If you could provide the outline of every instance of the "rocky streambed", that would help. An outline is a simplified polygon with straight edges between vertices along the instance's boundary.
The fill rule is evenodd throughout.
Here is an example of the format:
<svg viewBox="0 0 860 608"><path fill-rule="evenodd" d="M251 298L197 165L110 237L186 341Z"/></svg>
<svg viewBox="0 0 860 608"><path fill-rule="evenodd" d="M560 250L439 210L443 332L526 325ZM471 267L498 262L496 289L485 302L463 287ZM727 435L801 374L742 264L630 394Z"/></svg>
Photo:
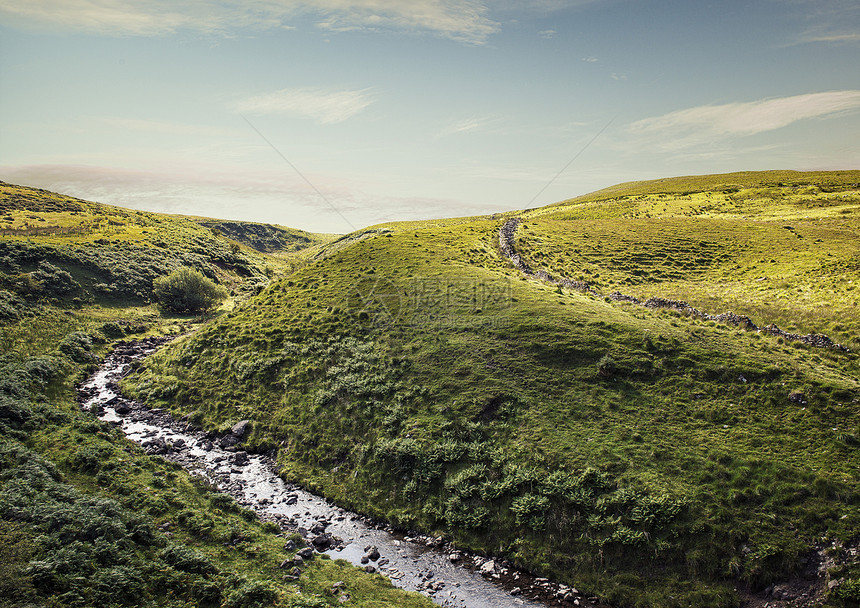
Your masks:
<svg viewBox="0 0 860 608"><path fill-rule="evenodd" d="M248 453L240 447L248 422L240 422L227 434L204 432L162 410L148 408L121 396L117 382L130 370L132 363L155 351L166 339L151 338L135 342L119 343L97 371L78 388L81 406L104 420L121 428L128 438L137 443L148 453L160 455L199 475L246 507L255 510L261 518L276 522L285 532L299 532L306 542L294 559L281 564L288 576L300 576L301 564L321 553L346 560L370 572L377 572L389 578L398 587L423 593L442 606L478 608L569 606L602 606L597 599L575 589L513 569L507 562L458 550L443 538L404 533L345 510L278 477L271 456Z"/></svg>

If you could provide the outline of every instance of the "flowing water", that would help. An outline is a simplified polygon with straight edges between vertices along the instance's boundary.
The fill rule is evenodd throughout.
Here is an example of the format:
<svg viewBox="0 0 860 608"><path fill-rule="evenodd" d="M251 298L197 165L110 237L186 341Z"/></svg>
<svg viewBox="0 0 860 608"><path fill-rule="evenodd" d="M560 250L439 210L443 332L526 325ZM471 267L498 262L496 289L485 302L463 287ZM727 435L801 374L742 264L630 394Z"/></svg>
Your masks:
<svg viewBox="0 0 860 608"><path fill-rule="evenodd" d="M418 535L410 537L385 526L380 526L282 480L275 472L271 459L264 455L248 453L231 444L239 439L234 435L216 437L198 430L160 410L147 408L120 396L117 381L128 372L132 363L156 350L163 340L148 340L118 345L96 373L79 389L83 407L97 413L101 419L121 427L127 437L152 454L160 454L208 480L221 491L230 494L241 504L256 511L261 518L276 521L284 530L300 532L311 547L388 577L395 586L429 595L440 606L483 608L570 606L594 606L597 602L574 589L514 570L506 563L458 551L442 539Z"/></svg>

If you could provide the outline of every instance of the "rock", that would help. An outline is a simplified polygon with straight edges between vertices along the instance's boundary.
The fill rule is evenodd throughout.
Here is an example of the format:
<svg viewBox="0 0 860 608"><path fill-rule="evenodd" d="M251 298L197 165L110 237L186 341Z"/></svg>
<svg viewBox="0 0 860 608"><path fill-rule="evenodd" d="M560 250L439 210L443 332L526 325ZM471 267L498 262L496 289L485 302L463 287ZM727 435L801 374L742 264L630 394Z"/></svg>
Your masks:
<svg viewBox="0 0 860 608"><path fill-rule="evenodd" d="M231 429L231 435L241 439L247 431L251 421L246 419L239 422L234 425Z"/></svg>
<svg viewBox="0 0 860 608"><path fill-rule="evenodd" d="M456 562L460 561L462 559L462 555L458 552L454 552L448 555L448 557L449 561L453 563Z"/></svg>
<svg viewBox="0 0 860 608"><path fill-rule="evenodd" d="M227 435L218 442L220 447L224 449L231 447L237 444L239 440L238 438L232 435Z"/></svg>
<svg viewBox="0 0 860 608"><path fill-rule="evenodd" d="M234 454L233 459L234 464L239 466L243 466L249 464L249 460L247 452L239 451Z"/></svg>
<svg viewBox="0 0 860 608"><path fill-rule="evenodd" d="M125 403L121 403L113 407L117 415L126 415L131 412L131 408Z"/></svg>
<svg viewBox="0 0 860 608"><path fill-rule="evenodd" d="M511 595L514 596L520 595L522 592L522 591L520 587L514 587L510 592Z"/></svg>
<svg viewBox="0 0 860 608"><path fill-rule="evenodd" d="M295 567L291 572L292 576L296 578L299 578L302 572L300 568L299 567Z"/></svg>
<svg viewBox="0 0 860 608"><path fill-rule="evenodd" d="M791 600L795 599L799 594L794 590L787 584L779 584L774 586L772 593L773 599L782 600Z"/></svg>
<svg viewBox="0 0 860 608"><path fill-rule="evenodd" d="M311 548L307 547L302 549L297 552L297 555L304 559L312 559L313 555L313 551Z"/></svg>
<svg viewBox="0 0 860 608"><path fill-rule="evenodd" d="M808 403L805 396L804 393L797 391L792 391L788 396L789 401L796 404L800 405Z"/></svg>
<svg viewBox="0 0 860 608"><path fill-rule="evenodd" d="M496 565L493 560L489 560L483 564L480 568L480 573L484 576L492 576L496 571Z"/></svg>
<svg viewBox="0 0 860 608"><path fill-rule="evenodd" d="M284 547L284 551L291 551L295 550L296 546L295 542L293 540L289 540L285 543Z"/></svg>
<svg viewBox="0 0 860 608"><path fill-rule="evenodd" d="M310 527L310 532L314 534L320 534L324 533L327 526L320 522L316 522Z"/></svg>
<svg viewBox="0 0 860 608"><path fill-rule="evenodd" d="M279 566L280 569L284 569L290 567L288 566L293 565L293 560L291 559L287 559L289 560L283 560Z"/></svg>
<svg viewBox="0 0 860 608"><path fill-rule="evenodd" d="M293 494L290 494L285 497L284 504L287 505L293 505L297 503L297 499L298 499L297 495Z"/></svg>
<svg viewBox="0 0 860 608"><path fill-rule="evenodd" d="M371 561L375 561L380 558L380 554L376 546L369 546L364 548L366 553L364 557L366 557Z"/></svg>
<svg viewBox="0 0 860 608"><path fill-rule="evenodd" d="M323 551L329 548L333 543L333 539L331 535L323 533L324 534L319 534L313 538L311 542L319 551Z"/></svg>
<svg viewBox="0 0 860 608"><path fill-rule="evenodd" d="M376 572L376 568L372 565L366 565L364 568L365 572L370 573L374 573Z"/></svg>

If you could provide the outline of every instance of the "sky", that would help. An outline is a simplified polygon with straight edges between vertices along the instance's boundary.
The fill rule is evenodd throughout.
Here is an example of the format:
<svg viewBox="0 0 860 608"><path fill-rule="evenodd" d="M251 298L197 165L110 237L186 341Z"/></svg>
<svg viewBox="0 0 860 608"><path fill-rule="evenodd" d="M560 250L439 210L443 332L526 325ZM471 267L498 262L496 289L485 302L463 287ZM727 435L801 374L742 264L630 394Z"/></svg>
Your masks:
<svg viewBox="0 0 860 608"><path fill-rule="evenodd" d="M385 221L459 216L536 207L627 181L745 170L790 169L860 169L860 3L855 0L530 0L59 0L0 0L0 180L136 209L280 224L312 231L343 233Z"/></svg>

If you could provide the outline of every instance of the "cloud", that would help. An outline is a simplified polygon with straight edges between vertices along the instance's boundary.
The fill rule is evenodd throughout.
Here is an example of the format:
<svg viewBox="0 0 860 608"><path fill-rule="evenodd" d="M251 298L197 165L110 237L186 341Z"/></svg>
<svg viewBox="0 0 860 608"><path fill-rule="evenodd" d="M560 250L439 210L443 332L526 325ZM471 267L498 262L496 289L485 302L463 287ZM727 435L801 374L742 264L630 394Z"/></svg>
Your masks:
<svg viewBox="0 0 860 608"><path fill-rule="evenodd" d="M373 96L370 89L334 91L316 88L297 88L293 89L285 89L241 100L234 104L234 109L240 113L261 114L283 114L312 119L323 124L332 124L342 122L356 115L373 103Z"/></svg>
<svg viewBox="0 0 860 608"><path fill-rule="evenodd" d="M599 59L595 57L591 56L582 58L582 62L594 63L599 61Z"/></svg>
<svg viewBox="0 0 860 608"><path fill-rule="evenodd" d="M309 12L317 12L325 15L326 19L318 24L323 28L338 31L362 29L377 30L384 29L413 30L430 32L450 38L476 44L484 43L489 36L499 31L499 24L487 17L488 9L484 3L476 0L311 0L303 3Z"/></svg>
<svg viewBox="0 0 860 608"><path fill-rule="evenodd" d="M809 34L804 36L800 39L800 43L847 43L860 42L860 33L857 32L853 33L843 33L821 34Z"/></svg>
<svg viewBox="0 0 860 608"><path fill-rule="evenodd" d="M548 40L554 38L554 37L557 33L557 31L552 29L546 29L548 30L543 30L539 32L539 36L544 39Z"/></svg>
<svg viewBox="0 0 860 608"><path fill-rule="evenodd" d="M633 134L647 135L694 134L712 136L745 136L781 128L804 119L823 118L860 109L860 89L809 94L747 102L695 107L637 121L630 125L629 129Z"/></svg>
<svg viewBox="0 0 860 608"><path fill-rule="evenodd" d="M472 117L453 122L440 130L438 136L442 137L481 130L498 120L493 117Z"/></svg>
<svg viewBox="0 0 860 608"><path fill-rule="evenodd" d="M482 44L491 35L499 30L499 24L487 16L488 8L478 0L142 0L0 0L0 19L8 26L85 32L113 36L168 36L183 30L224 35L246 28L258 29L291 28L289 21L306 16L316 19L319 27L335 31L392 29L402 31L423 32L475 44Z"/></svg>

